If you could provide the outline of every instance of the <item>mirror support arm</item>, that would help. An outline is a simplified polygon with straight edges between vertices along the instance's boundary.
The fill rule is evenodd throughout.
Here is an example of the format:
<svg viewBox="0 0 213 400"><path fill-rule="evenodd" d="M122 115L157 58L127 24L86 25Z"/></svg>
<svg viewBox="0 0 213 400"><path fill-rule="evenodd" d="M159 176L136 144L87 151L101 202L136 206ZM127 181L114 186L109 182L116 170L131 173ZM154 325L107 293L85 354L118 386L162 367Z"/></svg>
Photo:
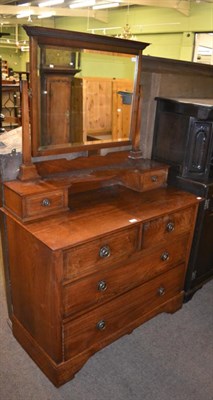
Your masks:
<svg viewBox="0 0 213 400"><path fill-rule="evenodd" d="M20 169L18 177L19 180L24 181L32 179L36 179L39 178L35 165L32 163L31 154L31 137L30 132L29 113L29 109L28 86L28 82L26 81L22 81L22 85L21 89L22 93L22 164L20 167Z"/></svg>
<svg viewBox="0 0 213 400"><path fill-rule="evenodd" d="M137 64L135 74L134 90L133 101L133 110L131 122L131 133L132 143L132 150L130 151L129 158L138 159L138 158L142 158L142 152L140 148L140 132L141 126L142 92L141 78L142 64L142 53L141 51L137 57Z"/></svg>

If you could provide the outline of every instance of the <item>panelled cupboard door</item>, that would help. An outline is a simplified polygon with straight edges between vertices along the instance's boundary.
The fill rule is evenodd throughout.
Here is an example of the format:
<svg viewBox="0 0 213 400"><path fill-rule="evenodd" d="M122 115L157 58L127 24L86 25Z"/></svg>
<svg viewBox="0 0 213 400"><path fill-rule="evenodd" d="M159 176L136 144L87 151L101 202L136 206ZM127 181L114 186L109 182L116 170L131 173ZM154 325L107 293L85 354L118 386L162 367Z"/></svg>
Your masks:
<svg viewBox="0 0 213 400"><path fill-rule="evenodd" d="M84 130L84 140L88 140L88 135L94 135L94 140L96 135L101 136L101 135L110 134L111 136L112 124L112 107L111 84L111 78L106 78L88 77L82 79L83 102Z"/></svg>
<svg viewBox="0 0 213 400"><path fill-rule="evenodd" d="M125 102L124 97L119 93L133 93L133 81L126 79L117 79L112 81L112 136L113 140L124 138L128 139L130 135L130 130L131 108L131 96L129 100Z"/></svg>
<svg viewBox="0 0 213 400"><path fill-rule="evenodd" d="M79 105L76 101L79 97L79 86L75 84L75 78L64 75L50 75L52 74L43 76L45 81L44 87L47 89L42 94L42 106L41 108L42 112L41 116L42 120L42 141L41 145L54 145L78 142L82 142L82 123L78 123L83 120L79 116L79 109L81 112L81 101ZM76 121L78 122L76 126Z"/></svg>

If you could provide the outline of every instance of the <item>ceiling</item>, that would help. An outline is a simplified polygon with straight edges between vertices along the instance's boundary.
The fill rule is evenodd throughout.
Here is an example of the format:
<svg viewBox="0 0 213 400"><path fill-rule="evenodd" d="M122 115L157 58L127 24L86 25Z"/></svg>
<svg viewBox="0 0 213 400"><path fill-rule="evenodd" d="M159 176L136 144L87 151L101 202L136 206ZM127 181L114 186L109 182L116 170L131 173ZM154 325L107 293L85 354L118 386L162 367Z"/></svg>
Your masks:
<svg viewBox="0 0 213 400"><path fill-rule="evenodd" d="M8 23L14 24L15 23L22 24L26 22L26 17L17 19L17 15L20 14L20 11L25 11L25 13L31 13L29 18L36 19L42 16L48 16L48 13L53 13L55 17L59 16L74 17L88 17L88 7L71 9L69 5L79 0L64 0L63 4L51 7L39 7L38 2L43 2L46 0L32 0L27 7L21 6L23 4L31 0L0 0L0 25ZM213 3L213 0L96 0L96 5L97 5L119 1L119 7L129 7L133 5L138 6L163 7L174 9L185 15L189 15L190 11L190 5L193 3ZM107 9L99 10L95 10L91 7L89 7L89 17L105 22L107 22Z"/></svg>
<svg viewBox="0 0 213 400"><path fill-rule="evenodd" d="M50 7L39 7L38 4L48 0L0 0L0 41L1 47L6 47L8 44L17 46L18 25L29 23L39 24L39 19L44 13L46 18L49 13L53 13L52 17L48 16L49 20L53 17L80 17L93 18L99 21L106 23L108 22L108 11L109 9L95 10L91 7L88 7L71 9L68 5L81 1L86 1L84 0L64 0L62 4ZM97 5L115 2L119 2L119 7L124 7L128 8L132 6L171 8L189 17L192 4L200 4L209 3L213 4L213 0L93 0ZM6 35L9 35L8 30L11 26L15 29L15 33L11 35L9 40ZM21 11L29 14L21 18L17 18ZM24 4L29 1L28 6L24 6Z"/></svg>

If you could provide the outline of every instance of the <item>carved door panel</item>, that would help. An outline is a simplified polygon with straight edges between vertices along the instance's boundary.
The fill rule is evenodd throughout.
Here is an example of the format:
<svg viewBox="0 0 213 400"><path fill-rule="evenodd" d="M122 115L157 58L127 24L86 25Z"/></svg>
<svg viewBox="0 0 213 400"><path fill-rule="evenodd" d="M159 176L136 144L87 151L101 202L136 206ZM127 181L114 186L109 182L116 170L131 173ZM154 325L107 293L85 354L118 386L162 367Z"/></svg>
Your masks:
<svg viewBox="0 0 213 400"><path fill-rule="evenodd" d="M183 176L188 177L186 176L201 177L208 176L210 165L211 152L213 131L213 123L209 121L199 121L191 117L190 120L188 139L187 150L185 154L184 166L183 171Z"/></svg>

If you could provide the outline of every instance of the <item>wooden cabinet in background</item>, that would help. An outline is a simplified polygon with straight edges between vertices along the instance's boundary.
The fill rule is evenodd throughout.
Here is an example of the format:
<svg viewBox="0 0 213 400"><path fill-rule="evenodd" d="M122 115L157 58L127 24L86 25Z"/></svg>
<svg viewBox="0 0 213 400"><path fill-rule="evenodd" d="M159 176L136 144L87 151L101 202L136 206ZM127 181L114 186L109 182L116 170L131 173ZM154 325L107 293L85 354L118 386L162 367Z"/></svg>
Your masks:
<svg viewBox="0 0 213 400"><path fill-rule="evenodd" d="M7 76L8 74L8 62L5 60L1 60L1 70L3 75Z"/></svg>

